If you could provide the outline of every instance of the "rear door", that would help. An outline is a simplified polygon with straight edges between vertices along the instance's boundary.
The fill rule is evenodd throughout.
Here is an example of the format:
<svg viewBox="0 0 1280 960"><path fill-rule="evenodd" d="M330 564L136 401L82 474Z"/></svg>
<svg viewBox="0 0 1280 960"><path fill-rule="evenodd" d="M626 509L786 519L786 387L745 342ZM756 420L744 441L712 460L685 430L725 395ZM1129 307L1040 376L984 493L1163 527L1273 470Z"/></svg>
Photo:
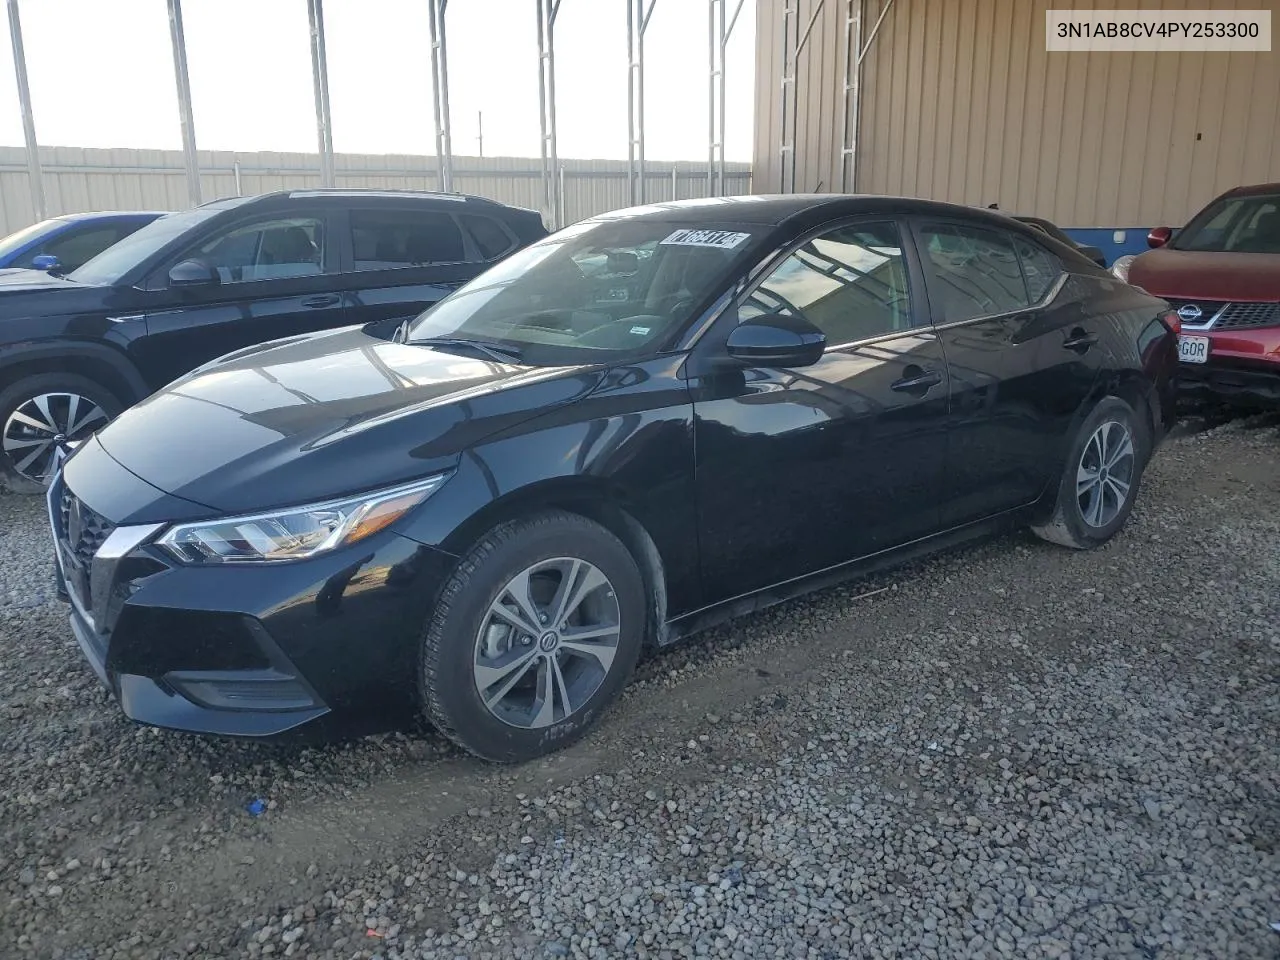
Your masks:
<svg viewBox="0 0 1280 960"><path fill-rule="evenodd" d="M429 202L386 203L358 202L346 211L344 230L344 281L352 322L358 323L413 316L435 304L481 271L484 258L470 232L463 227L464 200ZM490 235L487 242L498 242Z"/></svg>
<svg viewBox="0 0 1280 960"><path fill-rule="evenodd" d="M145 280L147 337L137 343L138 361L151 385L163 384L214 358L261 342L349 323L343 304L332 213L324 209L299 204L285 212L278 210L235 220L171 258ZM210 267L218 279L215 283L191 287L172 287L167 274L173 265L189 258Z"/></svg>
<svg viewBox="0 0 1280 960"><path fill-rule="evenodd" d="M1060 473L1060 447L1075 414L1094 384L1105 348L1098 336L1095 319L1085 313L1082 294L1053 254L1020 234L970 222L920 219L913 224L949 373L950 407L946 477L941 501L943 524L951 528L1033 502Z"/></svg>

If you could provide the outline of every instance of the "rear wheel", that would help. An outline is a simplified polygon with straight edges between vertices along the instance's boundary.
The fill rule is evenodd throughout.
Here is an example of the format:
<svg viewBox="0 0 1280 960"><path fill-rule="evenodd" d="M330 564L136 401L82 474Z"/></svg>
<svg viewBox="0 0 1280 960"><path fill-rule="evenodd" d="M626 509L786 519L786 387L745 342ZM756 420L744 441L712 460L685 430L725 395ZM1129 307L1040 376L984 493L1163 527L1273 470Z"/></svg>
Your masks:
<svg viewBox="0 0 1280 960"><path fill-rule="evenodd" d="M1109 396L1100 401L1080 429L1068 455L1053 512L1047 523L1033 526L1034 532L1045 540L1076 549L1090 549L1105 543L1123 527L1132 511L1149 451L1147 436L1139 417L1129 404L1117 397Z"/></svg>
<svg viewBox="0 0 1280 960"><path fill-rule="evenodd" d="M421 654L421 693L426 715L437 728L466 749L486 759L508 762L532 759L572 743L590 730L625 685L641 650L646 619L643 581L633 558L615 535L583 517L556 511L502 524L487 533L457 566L424 633Z"/></svg>
<svg viewBox="0 0 1280 960"><path fill-rule="evenodd" d="M68 452L67 442L83 439L104 426L123 409L124 404L107 389L87 378L73 374L41 374L21 379L0 391L0 475L13 491L25 493L39 493L49 481Z"/></svg>

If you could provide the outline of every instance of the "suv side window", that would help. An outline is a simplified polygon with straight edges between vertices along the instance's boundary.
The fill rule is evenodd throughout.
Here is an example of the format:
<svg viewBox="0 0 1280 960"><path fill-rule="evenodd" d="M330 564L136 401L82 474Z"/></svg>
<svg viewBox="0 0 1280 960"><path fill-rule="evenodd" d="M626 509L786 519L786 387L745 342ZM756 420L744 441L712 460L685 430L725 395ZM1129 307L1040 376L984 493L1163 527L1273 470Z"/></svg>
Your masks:
<svg viewBox="0 0 1280 960"><path fill-rule="evenodd" d="M77 269L90 259L133 231L132 226L111 225L85 229L71 229L28 251L13 265L23 267L31 267L36 257L42 255L57 256L63 273Z"/></svg>
<svg viewBox="0 0 1280 960"><path fill-rule="evenodd" d="M953 322L1009 312L1024 308L1031 303L1011 237L999 231L966 225L925 223L921 230L926 258L941 289L945 322Z"/></svg>
<svg viewBox="0 0 1280 960"><path fill-rule="evenodd" d="M461 230L450 214L434 211L354 209L350 213L352 238L353 268L358 271L388 269L464 262L467 258Z"/></svg>
<svg viewBox="0 0 1280 960"><path fill-rule="evenodd" d="M484 260L494 260L511 251L517 244L500 222L487 216L464 214L461 218Z"/></svg>
<svg viewBox="0 0 1280 960"><path fill-rule="evenodd" d="M1057 281L1060 275L1065 272L1059 259L1037 244L1028 241L1020 237L1016 237L1013 242L1021 265L1030 303L1037 303L1045 297Z"/></svg>
<svg viewBox="0 0 1280 960"><path fill-rule="evenodd" d="M324 271L325 233L323 221L312 217L284 217L236 225L207 241L189 256L206 264L215 270L223 283L230 283L321 275Z"/></svg>
<svg viewBox="0 0 1280 960"><path fill-rule="evenodd" d="M844 226L813 237L796 249L753 291L739 309L740 321L769 312L802 316L825 333L829 344L834 346L911 328L913 324L910 306L907 271L898 225L888 221Z"/></svg>

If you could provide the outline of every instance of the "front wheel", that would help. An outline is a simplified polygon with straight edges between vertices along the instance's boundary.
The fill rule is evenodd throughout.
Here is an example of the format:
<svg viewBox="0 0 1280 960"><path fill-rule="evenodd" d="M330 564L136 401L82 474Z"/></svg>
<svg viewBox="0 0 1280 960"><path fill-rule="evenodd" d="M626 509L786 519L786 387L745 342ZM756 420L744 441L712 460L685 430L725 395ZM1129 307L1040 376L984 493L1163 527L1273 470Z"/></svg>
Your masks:
<svg viewBox="0 0 1280 960"><path fill-rule="evenodd" d="M440 731L471 752L490 761L515 762L532 759L572 743L590 730L625 685L642 649L646 620L644 583L633 557L615 535L582 516L554 511L502 524L487 533L459 564L446 586L422 637L420 688L425 714Z"/></svg>
<svg viewBox="0 0 1280 960"><path fill-rule="evenodd" d="M57 470L68 451L67 443L83 439L104 426L124 408L124 404L106 388L80 375L52 373L24 377L0 391L0 476L15 493L40 493Z"/></svg>
<svg viewBox="0 0 1280 960"><path fill-rule="evenodd" d="M1139 490L1142 472L1148 455L1146 432L1133 408L1117 397L1109 396L1100 401L1078 432L1067 458L1052 515L1047 523L1033 526L1033 531L1045 540L1076 549L1091 549L1105 543L1123 527L1131 512Z"/></svg>

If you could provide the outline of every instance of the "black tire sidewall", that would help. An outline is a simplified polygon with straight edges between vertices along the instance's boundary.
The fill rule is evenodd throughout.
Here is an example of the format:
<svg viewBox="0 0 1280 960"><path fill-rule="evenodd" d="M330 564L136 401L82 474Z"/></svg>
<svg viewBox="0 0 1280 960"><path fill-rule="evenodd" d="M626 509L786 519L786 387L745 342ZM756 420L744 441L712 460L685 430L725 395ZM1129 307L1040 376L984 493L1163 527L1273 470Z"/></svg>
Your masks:
<svg viewBox="0 0 1280 960"><path fill-rule="evenodd" d="M475 754L494 761L519 762L543 755L573 743L592 728L626 685L643 646L647 612L643 580L632 556L617 538L591 521L569 514L547 514L495 528L473 551L474 566L463 560L443 595L453 597L431 618L423 638L421 681L430 719L445 721L445 733ZM513 576L541 560L561 556L577 557L596 565L611 582L619 605L620 629L618 649L609 674L586 705L567 718L545 728L533 730L510 726L491 714L480 699L472 674L475 642L482 618L499 592ZM432 658L434 670L425 669Z"/></svg>
<svg viewBox="0 0 1280 960"><path fill-rule="evenodd" d="M1098 545L1109 540L1126 524L1139 494L1142 476L1148 455L1148 439L1139 416L1127 402L1115 396L1109 396L1100 401L1082 425L1071 447L1064 471L1059 495L1060 499L1059 512L1073 537L1084 544ZM1077 470L1086 445L1100 425L1109 420L1122 421L1127 428L1134 444L1134 469L1129 496L1116 517L1103 527L1093 527L1086 523L1080 510L1076 487Z"/></svg>
<svg viewBox="0 0 1280 960"><path fill-rule="evenodd" d="M0 390L0 431L2 431L10 416L18 407L39 394L64 392L77 394L98 404L112 420L124 410L125 404L108 388L82 375L70 373L42 373L23 378ZM20 475L14 470L7 455L0 448L0 478L13 492L26 493L40 492L43 488L38 483Z"/></svg>

